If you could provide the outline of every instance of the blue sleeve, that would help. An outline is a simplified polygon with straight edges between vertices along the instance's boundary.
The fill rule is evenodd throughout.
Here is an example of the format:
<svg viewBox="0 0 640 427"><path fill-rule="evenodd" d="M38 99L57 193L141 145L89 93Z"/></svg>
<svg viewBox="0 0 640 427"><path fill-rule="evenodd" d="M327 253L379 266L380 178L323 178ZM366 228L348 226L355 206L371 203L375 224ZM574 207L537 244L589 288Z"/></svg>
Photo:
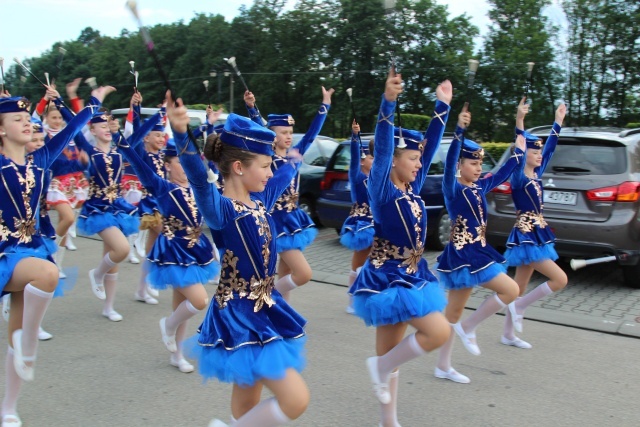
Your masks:
<svg viewBox="0 0 640 427"><path fill-rule="evenodd" d="M311 144L315 139L320 132L325 121L329 110L331 105L325 104L321 104L321 105L314 119L311 124L309 129L301 139L295 147L300 153L302 156L307 151Z"/></svg>
<svg viewBox="0 0 640 427"><path fill-rule="evenodd" d="M247 108L250 119L257 124L264 127L265 125L263 120L261 114L257 108L253 108L247 107L249 106L245 104Z"/></svg>
<svg viewBox="0 0 640 427"><path fill-rule="evenodd" d="M197 206L208 226L213 229L221 229L226 222L226 218L231 218L233 214L233 209L228 198L222 196L219 192L215 184L207 182L207 170L194 144L186 133L179 133L174 130L174 139L181 163L184 169L193 191L196 200Z"/></svg>
<svg viewBox="0 0 640 427"><path fill-rule="evenodd" d="M133 108L133 117L132 121L133 129L134 132L138 130L140 128L141 124L141 105L134 105Z"/></svg>
<svg viewBox="0 0 640 427"><path fill-rule="evenodd" d="M389 194L389 190L392 186L390 182L390 173L393 161L394 145L394 130L393 126L394 116L394 111L396 102L390 102L385 99L383 94L374 136L374 158L371 170L369 176L369 182L368 191L372 207L375 211L376 205L385 202Z"/></svg>
<svg viewBox="0 0 640 427"><path fill-rule="evenodd" d="M439 148L448 118L450 106L444 102L437 100L434 111L425 134L425 146L423 151L421 160L422 166L417 175L416 179L412 184L412 188L417 195L421 190L428 173L429 168Z"/></svg>
<svg viewBox="0 0 640 427"><path fill-rule="evenodd" d="M74 117L68 122L67 126L56 135L44 146L33 153L36 164L48 169L53 162L62 152L71 140L77 135L81 135L80 131L91 118L94 112L100 107L101 103L95 98L91 96L90 104L84 108Z"/></svg>
<svg viewBox="0 0 640 427"><path fill-rule="evenodd" d="M278 199L285 191L297 173L298 169L297 165L291 162L287 163L275 171L273 177L268 182L263 193L252 193L262 199L265 204L265 208L270 212Z"/></svg>
<svg viewBox="0 0 640 427"><path fill-rule="evenodd" d="M510 177L516 167L521 163L525 163L524 157L524 152L518 148L515 148L512 154L505 164L500 167L496 174L482 179L480 179L482 190L485 194L504 182Z"/></svg>
<svg viewBox="0 0 640 427"><path fill-rule="evenodd" d="M125 143L118 146L118 148L129 162L133 168L137 177L145 188L150 189L155 196L159 196L171 190L172 186L168 181L159 177L154 170L151 169L130 145Z"/></svg>
<svg viewBox="0 0 640 427"><path fill-rule="evenodd" d="M457 182L456 176L457 164L459 159L462 142L464 138L465 129L456 126L453 139L447 153L444 168L444 172L442 184L443 193L445 197L445 200L453 200L455 197L455 190Z"/></svg>
<svg viewBox="0 0 640 427"><path fill-rule="evenodd" d="M357 181L360 174L360 155L361 143L360 138L358 134L352 133L352 136L350 146L351 159L350 160L349 173L348 173L350 185L350 194L352 203L357 202L356 185Z"/></svg>
<svg viewBox="0 0 640 427"><path fill-rule="evenodd" d="M527 181L528 183L528 179L526 179L524 172L524 168L526 164L525 160L518 163L513 172L510 179L512 188L514 189L518 188L522 188ZM511 150L511 147L509 147L508 150Z"/></svg>
<svg viewBox="0 0 640 427"><path fill-rule="evenodd" d="M561 129L561 127L558 123L554 122L551 132L544 145L542 152L542 162L537 172L538 176L541 176L544 172L548 164L551 159L556 148L559 136Z"/></svg>
<svg viewBox="0 0 640 427"><path fill-rule="evenodd" d="M62 105L62 98L55 98L54 102L61 114L61 115L66 123L68 123L73 119L74 115L70 110Z"/></svg>

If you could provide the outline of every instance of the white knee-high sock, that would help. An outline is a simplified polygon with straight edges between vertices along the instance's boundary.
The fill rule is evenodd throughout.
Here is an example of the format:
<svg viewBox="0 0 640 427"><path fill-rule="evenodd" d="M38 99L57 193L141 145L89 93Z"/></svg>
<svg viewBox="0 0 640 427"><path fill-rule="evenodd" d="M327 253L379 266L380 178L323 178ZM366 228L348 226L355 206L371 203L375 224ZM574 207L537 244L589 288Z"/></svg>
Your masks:
<svg viewBox="0 0 640 427"><path fill-rule="evenodd" d="M477 309L468 318L461 322L461 326L466 333L472 333L480 323L506 306L499 298L497 294L493 294L485 299Z"/></svg>
<svg viewBox="0 0 640 427"><path fill-rule="evenodd" d="M2 415L17 415L17 404L20 391L23 381L17 374L14 367L14 353L13 348L8 347L5 364L5 394L2 403Z"/></svg>
<svg viewBox="0 0 640 427"><path fill-rule="evenodd" d="M527 307L536 301L554 292L551 289L548 285L548 282L544 282L544 283L538 286L533 290L527 294L518 299L515 304L516 308L516 312L519 314L523 314Z"/></svg>
<svg viewBox="0 0 640 427"><path fill-rule="evenodd" d="M436 366L440 369L446 372L451 368L451 362L452 352L455 340L456 334L451 328L450 338L445 342L445 344L440 347Z"/></svg>
<svg viewBox="0 0 640 427"><path fill-rule="evenodd" d="M139 284L137 292L140 296L144 296L146 294L147 284L147 277L150 267L150 262L146 257L142 262L140 277Z"/></svg>
<svg viewBox="0 0 640 427"><path fill-rule="evenodd" d="M109 274L104 274L104 282L103 284L105 289L106 297L103 308L103 313L107 314L114 310L114 304L115 300L117 283L118 273L113 273Z"/></svg>
<svg viewBox="0 0 640 427"><path fill-rule="evenodd" d="M503 336L508 339L511 340L515 339L515 331L513 325L511 313L509 310L506 310L505 320L504 325L503 332ZM517 298L516 300L516 304L517 302L519 298Z"/></svg>
<svg viewBox="0 0 640 427"><path fill-rule="evenodd" d="M257 426L264 427L275 427L283 425L291 420L282 412L282 411L276 399L274 397L261 402L231 425L234 427L253 427Z"/></svg>
<svg viewBox="0 0 640 427"><path fill-rule="evenodd" d="M22 326L22 355L28 357L36 355L38 340L38 333L42 320L53 297L53 292L46 292L35 287L28 283L24 289L24 306Z"/></svg>
<svg viewBox="0 0 640 427"><path fill-rule="evenodd" d="M109 253L106 253L98 266L94 271L94 278L97 283L103 283L106 273L118 264L114 262L110 259Z"/></svg>
<svg viewBox="0 0 640 427"><path fill-rule="evenodd" d="M348 277L348 286L351 287L355 281L357 277L358 273L356 271L352 270L350 270Z"/></svg>
<svg viewBox="0 0 640 427"><path fill-rule="evenodd" d="M397 410L399 375L399 371L394 371L389 376L388 382L391 399L388 404L380 404L380 413L381 425L384 427L400 427L397 418Z"/></svg>
<svg viewBox="0 0 640 427"><path fill-rule="evenodd" d="M166 318L165 323L165 328L167 335L175 335L177 329L180 324L186 321L201 311L197 309L187 300L186 300L181 303L176 308L170 316Z"/></svg>
<svg viewBox="0 0 640 427"><path fill-rule="evenodd" d="M55 241L57 246L57 250L54 259L55 263L60 271L62 270L62 265L64 257L64 255L66 251L66 246L60 244L63 238L64 240L64 236L57 236L56 234L56 239Z"/></svg>
<svg viewBox="0 0 640 427"><path fill-rule="evenodd" d="M184 339L186 332L186 328L188 323L185 319L177 328L175 334L175 338L177 350L173 353L171 353L171 357L173 361L178 361L184 357L182 350L182 342Z"/></svg>
<svg viewBox="0 0 640 427"><path fill-rule="evenodd" d="M377 363L379 374L379 378L383 380L388 377L389 374L403 364L418 357L426 352L417 341L416 335L415 333L406 337L386 354L378 357L377 359Z"/></svg>
<svg viewBox="0 0 640 427"><path fill-rule="evenodd" d="M280 278L275 282L274 286L281 294L287 302L289 298L290 291L298 287L298 286L293 280L290 273L287 275Z"/></svg>

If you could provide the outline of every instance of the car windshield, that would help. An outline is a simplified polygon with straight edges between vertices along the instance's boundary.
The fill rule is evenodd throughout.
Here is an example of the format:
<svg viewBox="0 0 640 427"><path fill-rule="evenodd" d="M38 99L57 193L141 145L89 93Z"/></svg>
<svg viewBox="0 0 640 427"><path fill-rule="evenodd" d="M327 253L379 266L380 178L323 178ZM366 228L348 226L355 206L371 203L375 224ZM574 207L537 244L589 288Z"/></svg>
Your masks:
<svg viewBox="0 0 640 427"><path fill-rule="evenodd" d="M609 144L605 141L567 140L561 140L556 149L546 169L545 173L564 174L591 175L612 175L624 173L626 169L626 147L617 143Z"/></svg>
<svg viewBox="0 0 640 427"><path fill-rule="evenodd" d="M328 137L317 137L303 156L303 160L307 165L316 166L326 166L328 162L339 143L333 139ZM295 146L303 136L303 134L294 134L292 146Z"/></svg>

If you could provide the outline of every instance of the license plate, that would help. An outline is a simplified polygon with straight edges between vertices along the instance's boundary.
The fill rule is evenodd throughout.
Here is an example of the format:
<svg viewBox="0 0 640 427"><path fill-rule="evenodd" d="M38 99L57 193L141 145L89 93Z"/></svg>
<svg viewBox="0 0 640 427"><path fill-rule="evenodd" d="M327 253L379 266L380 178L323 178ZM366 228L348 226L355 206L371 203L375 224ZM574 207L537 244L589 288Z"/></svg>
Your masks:
<svg viewBox="0 0 640 427"><path fill-rule="evenodd" d="M577 201L577 193L573 192L553 191L544 191L544 203L550 203L570 205L576 205Z"/></svg>

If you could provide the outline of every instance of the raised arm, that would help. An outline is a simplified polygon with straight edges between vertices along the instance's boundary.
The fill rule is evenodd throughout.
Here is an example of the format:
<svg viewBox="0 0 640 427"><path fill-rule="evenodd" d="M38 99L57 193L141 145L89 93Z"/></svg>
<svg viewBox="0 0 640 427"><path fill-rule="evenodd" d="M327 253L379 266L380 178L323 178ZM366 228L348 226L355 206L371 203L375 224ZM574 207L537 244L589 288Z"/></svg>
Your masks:
<svg viewBox="0 0 640 427"><path fill-rule="evenodd" d="M317 113L308 130L295 147L297 148L301 155L304 155L312 143L320 132L325 121L331 104L331 97L334 92L334 89L327 90L322 86L323 97L323 101Z"/></svg>
<svg viewBox="0 0 640 427"><path fill-rule="evenodd" d="M524 156L526 147L525 138L521 135L516 136L516 143L513 151L510 157L500 168L495 174L480 180L482 183L482 190L485 194L505 181L510 177L514 170L520 163L524 163L526 161Z"/></svg>
<svg viewBox="0 0 640 427"><path fill-rule="evenodd" d="M263 200L265 204L265 208L269 211L272 209L278 199L288 187L298 171L298 167L303 157L294 153L294 156L289 158L289 161L274 172L273 177L268 182L263 192L261 193L254 193L255 195Z"/></svg>
<svg viewBox="0 0 640 427"><path fill-rule="evenodd" d="M462 143L464 139L464 135L466 127L460 127L460 118L455 130L453 139L447 153L445 161L442 185L443 193L446 199L451 200L455 197L455 189L457 182L456 176L457 164L459 160Z"/></svg>
<svg viewBox="0 0 640 427"><path fill-rule="evenodd" d="M246 107L248 111L249 117L252 121L259 125L264 127L265 125L264 121L261 114L257 108L255 101L255 97L253 93L247 90L244 94L244 99Z"/></svg>
<svg viewBox="0 0 640 427"><path fill-rule="evenodd" d="M539 177L544 172L556 148L559 136L566 112L566 104L560 104L556 111L554 124L544 145L542 153L542 162L538 172Z"/></svg>
<svg viewBox="0 0 640 427"><path fill-rule="evenodd" d="M139 156L143 156L145 152L144 146L142 142L144 138L153 128L156 124L160 122L165 113L164 108L161 108L158 112L142 123L142 125L127 139L127 143L134 149Z"/></svg>
<svg viewBox="0 0 640 427"><path fill-rule="evenodd" d="M377 205L385 200L387 195L386 189L390 186L390 172L393 164L394 142L394 112L397 99L402 90L402 79L400 75L396 74L394 69L391 69L387 78L384 95L383 94L374 136L374 150L375 154L371 170L369 176L369 182L368 191L374 215L376 215Z"/></svg>
<svg viewBox="0 0 640 427"><path fill-rule="evenodd" d="M122 141L118 144L118 148L129 162L143 186L151 191L155 196L159 196L167 192L172 188L170 183L164 179L160 178L157 174L138 154L126 141Z"/></svg>
<svg viewBox="0 0 640 427"><path fill-rule="evenodd" d="M425 145L421 159L422 167L412 185L415 192L419 192L423 185L434 157L439 148L448 118L453 89L450 81L446 80L439 85L436 90L437 99L434 111L425 134Z"/></svg>

